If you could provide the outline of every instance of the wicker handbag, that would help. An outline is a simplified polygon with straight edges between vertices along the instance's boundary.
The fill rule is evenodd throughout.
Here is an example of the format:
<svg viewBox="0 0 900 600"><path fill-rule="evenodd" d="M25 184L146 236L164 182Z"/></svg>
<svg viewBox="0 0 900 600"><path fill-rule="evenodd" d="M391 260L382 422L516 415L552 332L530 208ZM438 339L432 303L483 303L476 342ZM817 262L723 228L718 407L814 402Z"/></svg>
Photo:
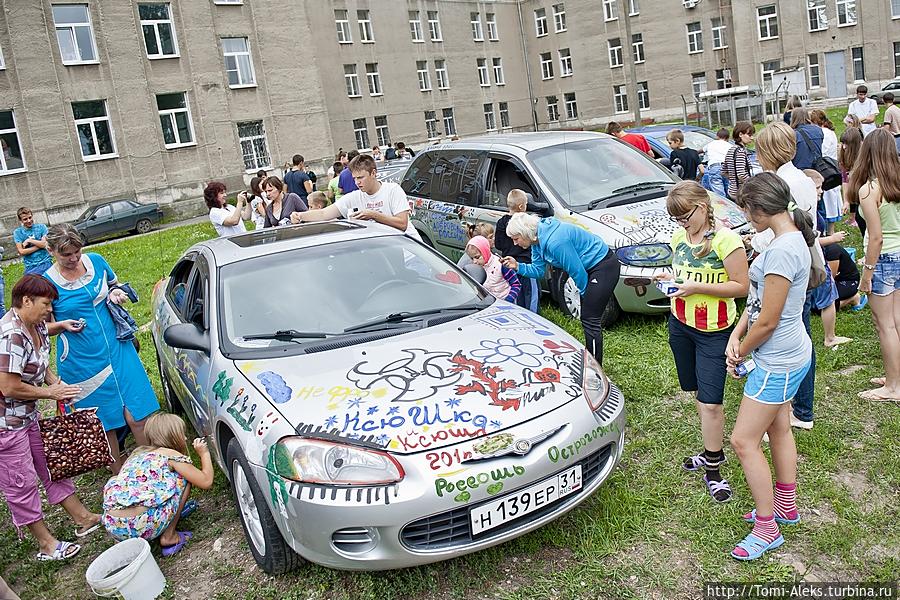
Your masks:
<svg viewBox="0 0 900 600"><path fill-rule="evenodd" d="M80 475L112 463L113 459L107 435L99 418L96 414L97 408L75 410L70 413L39 420L39 426L51 480L56 481Z"/></svg>

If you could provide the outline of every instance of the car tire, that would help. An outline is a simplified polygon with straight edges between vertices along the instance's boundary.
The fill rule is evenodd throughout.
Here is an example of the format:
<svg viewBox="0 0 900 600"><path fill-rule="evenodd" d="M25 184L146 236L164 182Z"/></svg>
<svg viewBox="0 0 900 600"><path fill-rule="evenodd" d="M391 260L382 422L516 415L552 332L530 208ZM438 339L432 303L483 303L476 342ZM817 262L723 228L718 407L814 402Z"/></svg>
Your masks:
<svg viewBox="0 0 900 600"><path fill-rule="evenodd" d="M81 232L79 232L79 236L81 239L83 247L84 246L88 245L89 241L89 239L85 233Z"/></svg>
<svg viewBox="0 0 900 600"><path fill-rule="evenodd" d="M169 413L181 415L185 415L185 411L180 401L175 394L169 381L168 377L163 369L160 357L157 350L156 359L160 377L160 384L163 391L163 395L166 405L166 409Z"/></svg>
<svg viewBox="0 0 900 600"><path fill-rule="evenodd" d="M252 474L247 460L236 438L232 438L227 446L226 465L229 470L231 486L244 534L254 558L263 571L272 575L278 575L294 570L305 562L286 542L280 532L264 496Z"/></svg>
<svg viewBox="0 0 900 600"><path fill-rule="evenodd" d="M580 321L580 294L577 287L571 277L566 272L560 272L560 276L556 278L557 288L556 298L559 307L566 315ZM613 294L608 302L601 319L601 327L609 327L617 321L621 315L621 308Z"/></svg>
<svg viewBox="0 0 900 600"><path fill-rule="evenodd" d="M141 234L147 233L152 230L152 222L148 219L142 219L136 222L135 229L136 233Z"/></svg>

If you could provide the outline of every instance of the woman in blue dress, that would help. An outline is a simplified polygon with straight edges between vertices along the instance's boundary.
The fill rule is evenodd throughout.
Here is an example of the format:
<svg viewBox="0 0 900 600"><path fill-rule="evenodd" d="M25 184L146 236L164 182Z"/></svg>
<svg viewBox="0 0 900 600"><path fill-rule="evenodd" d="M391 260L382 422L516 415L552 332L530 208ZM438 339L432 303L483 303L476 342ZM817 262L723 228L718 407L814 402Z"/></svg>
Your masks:
<svg viewBox="0 0 900 600"><path fill-rule="evenodd" d="M159 409L159 404L146 372L131 341L121 341L116 338L116 328L106 302L121 303L128 297L121 289L110 289L118 283L116 275L103 257L95 253L82 254L83 239L71 225L62 224L51 227L47 235L47 243L56 263L43 275L56 285L60 297L52 303L55 322L47 326L51 334L59 334L56 351L58 373L65 381L83 388L75 408L98 407L97 413L107 433L114 460L112 472L117 474L122 464L115 430L128 424L138 445L146 445L147 441L143 431L145 419Z"/></svg>

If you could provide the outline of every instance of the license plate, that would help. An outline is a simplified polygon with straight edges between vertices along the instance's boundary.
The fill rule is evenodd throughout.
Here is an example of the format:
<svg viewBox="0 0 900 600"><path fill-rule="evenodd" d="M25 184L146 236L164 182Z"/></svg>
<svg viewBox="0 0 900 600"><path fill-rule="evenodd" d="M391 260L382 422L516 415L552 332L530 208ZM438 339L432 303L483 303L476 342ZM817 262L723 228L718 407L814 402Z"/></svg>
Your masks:
<svg viewBox="0 0 900 600"><path fill-rule="evenodd" d="M581 465L575 465L567 470L524 489L473 509L470 513L470 519L473 536L497 527L535 511L562 498L580 490L582 486L582 476Z"/></svg>

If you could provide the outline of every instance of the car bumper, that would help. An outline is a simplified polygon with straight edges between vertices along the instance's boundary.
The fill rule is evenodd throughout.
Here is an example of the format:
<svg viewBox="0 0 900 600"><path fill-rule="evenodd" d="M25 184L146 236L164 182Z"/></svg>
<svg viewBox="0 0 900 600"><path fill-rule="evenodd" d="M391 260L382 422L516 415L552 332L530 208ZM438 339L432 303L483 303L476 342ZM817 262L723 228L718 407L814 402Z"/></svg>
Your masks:
<svg viewBox="0 0 900 600"><path fill-rule="evenodd" d="M629 266L622 264L620 274L619 281L614 291L614 296L624 312L657 314L670 312L670 299L659 291L653 281L654 276L664 273L671 273L671 267L650 268Z"/></svg>
<svg viewBox="0 0 900 600"><path fill-rule="evenodd" d="M582 503L609 477L622 455L625 424L624 395L611 384L610 398L595 416L587 412L581 399L554 410L554 419L565 424L549 438L535 444L531 452L522 457L494 459L476 463L452 479L465 479L466 475L518 465L526 471L495 497L488 495L485 486L471 492L472 502L456 503L452 493L437 497L435 478L442 474L429 471L421 454L398 457L404 464L407 477L398 485L374 488L340 488L306 485L277 478L287 489L287 503L272 510L287 543L305 559L333 568L351 570L378 570L404 568L449 559L500 544L543 526ZM472 536L469 514L472 509L548 479L576 465L581 465L582 489L524 516L478 535ZM253 464L252 468L262 490L270 489L270 474L264 467Z"/></svg>

